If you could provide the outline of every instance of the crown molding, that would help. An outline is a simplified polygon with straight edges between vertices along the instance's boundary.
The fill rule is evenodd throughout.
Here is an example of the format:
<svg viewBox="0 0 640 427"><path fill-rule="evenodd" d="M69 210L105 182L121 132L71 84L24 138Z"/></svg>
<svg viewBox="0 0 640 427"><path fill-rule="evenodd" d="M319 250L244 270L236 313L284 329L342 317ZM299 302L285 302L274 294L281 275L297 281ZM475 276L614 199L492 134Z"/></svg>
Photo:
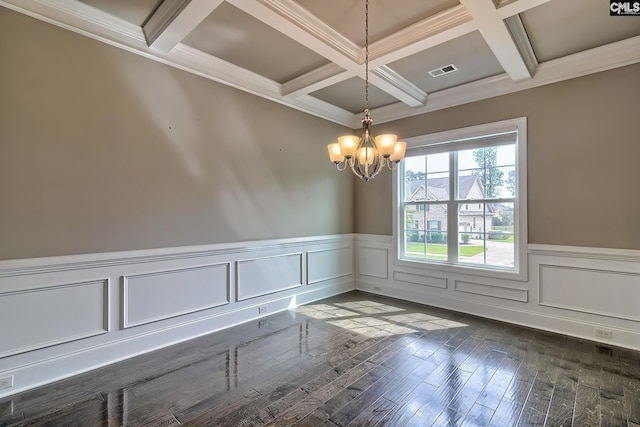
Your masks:
<svg viewBox="0 0 640 427"><path fill-rule="evenodd" d="M319 28L326 40L317 39L315 29L327 24L316 22L292 0L225 0L233 4L247 7L269 24L312 49L340 59L348 68L329 64L283 84L279 83L180 43L167 53L148 46L142 28L78 1L40 0L0 0L0 5L43 21L136 54L270 100L353 129L360 126L360 116L308 95L311 92L357 75L364 75L364 66L360 63L361 49L349 42L343 47L351 53L345 54L335 47L330 30ZM412 107L400 102L373 110L377 123L383 123L586 75L640 62L640 36L631 38L540 64L533 78L515 84L507 74L491 77L456 87L429 94L427 102L423 105L426 96L383 71L385 64L476 30L478 26L464 6L457 6L370 45L370 67L383 70L373 76L375 86L382 85L399 97L408 96L404 101L414 102L420 100L419 106ZM551 0L519 0L511 3L502 2L497 10L500 17L512 16L514 11L523 11ZM530 47L518 49L526 62L533 61L532 51L527 53ZM514 39L520 39L524 34L515 25Z"/></svg>
<svg viewBox="0 0 640 427"><path fill-rule="evenodd" d="M414 24L371 44L369 48L370 52L370 66L376 68L421 51L477 30L477 25L472 21L472 17L464 6L460 5L449 9Z"/></svg>
<svg viewBox="0 0 640 427"><path fill-rule="evenodd" d="M79 1L69 2L63 2L52 0L0 0L0 5L29 16L109 44L122 43L126 48L137 47L147 47L145 37L141 28L137 26Z"/></svg>

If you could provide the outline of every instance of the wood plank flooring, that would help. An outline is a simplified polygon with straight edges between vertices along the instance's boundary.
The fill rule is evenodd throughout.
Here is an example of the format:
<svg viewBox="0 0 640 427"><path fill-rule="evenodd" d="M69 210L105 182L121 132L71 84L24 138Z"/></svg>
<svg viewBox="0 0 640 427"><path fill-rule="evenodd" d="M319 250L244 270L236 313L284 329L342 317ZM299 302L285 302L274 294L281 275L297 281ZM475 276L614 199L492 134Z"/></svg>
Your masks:
<svg viewBox="0 0 640 427"><path fill-rule="evenodd" d="M627 350L359 292L351 292L147 354L24 393L0 400L0 425L102 426L162 426L166 425L219 426L609 426L640 427L640 352Z"/></svg>

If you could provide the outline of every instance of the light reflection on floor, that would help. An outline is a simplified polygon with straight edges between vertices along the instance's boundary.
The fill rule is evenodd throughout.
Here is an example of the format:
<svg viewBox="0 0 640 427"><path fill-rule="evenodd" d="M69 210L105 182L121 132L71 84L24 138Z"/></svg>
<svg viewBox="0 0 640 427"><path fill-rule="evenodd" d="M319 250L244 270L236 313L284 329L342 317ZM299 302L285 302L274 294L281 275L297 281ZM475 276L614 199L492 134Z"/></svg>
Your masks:
<svg viewBox="0 0 640 427"><path fill-rule="evenodd" d="M418 332L464 327L469 325L418 312L411 312L406 309L373 301L363 300L331 304L311 304L298 307L296 311L304 315L315 319L326 320L330 324L360 334L369 338L407 334Z"/></svg>

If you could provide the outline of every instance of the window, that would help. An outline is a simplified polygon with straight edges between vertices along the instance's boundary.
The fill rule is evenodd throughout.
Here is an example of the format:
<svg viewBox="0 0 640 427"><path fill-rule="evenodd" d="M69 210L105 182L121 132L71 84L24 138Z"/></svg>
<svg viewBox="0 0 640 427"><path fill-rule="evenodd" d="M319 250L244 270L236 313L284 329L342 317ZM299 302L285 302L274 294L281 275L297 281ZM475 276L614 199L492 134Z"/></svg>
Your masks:
<svg viewBox="0 0 640 427"><path fill-rule="evenodd" d="M526 277L526 120L524 118L407 139L406 157L398 169L394 196L397 203L395 236L399 263L408 262L413 266L428 263L430 267L447 269L463 267L488 272L502 272Z"/></svg>

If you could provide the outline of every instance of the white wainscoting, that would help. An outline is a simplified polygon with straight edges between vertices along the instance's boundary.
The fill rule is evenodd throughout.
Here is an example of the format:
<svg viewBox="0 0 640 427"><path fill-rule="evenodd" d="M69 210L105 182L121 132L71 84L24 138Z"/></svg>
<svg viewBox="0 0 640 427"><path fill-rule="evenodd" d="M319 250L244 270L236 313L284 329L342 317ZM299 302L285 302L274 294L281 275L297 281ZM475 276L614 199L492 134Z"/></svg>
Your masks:
<svg viewBox="0 0 640 427"><path fill-rule="evenodd" d="M190 339L295 306L341 293L354 289L354 234L225 244L19 260L0 261L0 377L14 375L14 387L0 391L2 397L166 346ZM258 307L267 305L267 312L260 315Z"/></svg>
<svg viewBox="0 0 640 427"><path fill-rule="evenodd" d="M392 236L356 235L356 253L359 254L356 273L356 289L477 315L610 344L636 349L640 349L640 251L543 245L529 245L528 264L529 278L525 281L501 279L440 270L423 265L408 268L406 263L395 264ZM596 337L596 330L611 331L612 339Z"/></svg>
<svg viewBox="0 0 640 427"><path fill-rule="evenodd" d="M237 301L242 301L302 286L303 274L303 253L295 253L273 256L247 259L236 262L236 279Z"/></svg>
<svg viewBox="0 0 640 427"><path fill-rule="evenodd" d="M348 246L307 252L307 283L311 285L334 279L344 278L353 275L353 246Z"/></svg>
<svg viewBox="0 0 640 427"><path fill-rule="evenodd" d="M123 276L122 291L123 298L122 323L124 329L177 316L229 304L230 286L230 272L229 263L213 265L189 267L180 269L159 271L137 275Z"/></svg>
<svg viewBox="0 0 640 427"><path fill-rule="evenodd" d="M386 247L374 246L374 242L365 241L361 244L357 246L357 251L358 257L357 261L359 275L380 279L389 279L388 267L390 249Z"/></svg>
<svg viewBox="0 0 640 427"><path fill-rule="evenodd" d="M541 305L623 319L630 319L640 322L640 301L637 296L640 288L640 274L630 272L612 271L544 264L539 264L539 301Z"/></svg>
<svg viewBox="0 0 640 427"><path fill-rule="evenodd" d="M20 290L3 292L0 289L0 337L0 358L36 350L59 344L107 333L109 328L109 279L104 279L75 283L65 283Z"/></svg>

